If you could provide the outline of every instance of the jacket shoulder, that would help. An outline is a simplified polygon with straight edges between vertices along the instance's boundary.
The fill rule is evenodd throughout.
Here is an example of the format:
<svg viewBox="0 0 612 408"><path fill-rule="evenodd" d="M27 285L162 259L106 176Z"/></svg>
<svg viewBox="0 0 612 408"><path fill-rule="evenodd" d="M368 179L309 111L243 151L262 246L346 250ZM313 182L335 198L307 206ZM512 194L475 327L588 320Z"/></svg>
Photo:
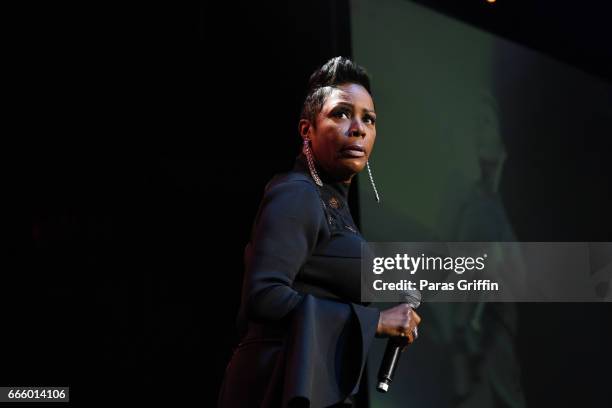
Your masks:
<svg viewBox="0 0 612 408"><path fill-rule="evenodd" d="M291 171L285 173L277 174L266 184L265 191L278 185L285 184L290 184L296 188L304 188L303 183L310 185L312 188L312 190L316 192L316 186L312 178L305 174L300 172L295 171Z"/></svg>
<svg viewBox="0 0 612 408"><path fill-rule="evenodd" d="M264 196L276 193L284 193L301 195L305 195L307 199L316 199L316 201L320 201L320 196L316 185L313 180L309 176L299 172L292 171L274 176L266 185L264 189Z"/></svg>
<svg viewBox="0 0 612 408"><path fill-rule="evenodd" d="M266 185L263 196L263 205L268 211L276 214L283 213L284 215L313 220L323 218L322 203L321 197L317 187L313 180L307 175L297 172L279 173L271 179Z"/></svg>

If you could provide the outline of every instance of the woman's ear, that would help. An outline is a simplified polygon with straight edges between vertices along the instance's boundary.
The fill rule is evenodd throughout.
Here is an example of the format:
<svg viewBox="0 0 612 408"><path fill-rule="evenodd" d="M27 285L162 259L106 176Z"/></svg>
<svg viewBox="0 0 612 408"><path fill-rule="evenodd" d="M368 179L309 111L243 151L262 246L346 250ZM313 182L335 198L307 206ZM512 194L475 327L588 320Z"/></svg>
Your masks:
<svg viewBox="0 0 612 408"><path fill-rule="evenodd" d="M300 119L298 126L298 130L300 135L303 139L309 138L310 134L310 127L311 129L310 121L306 119Z"/></svg>

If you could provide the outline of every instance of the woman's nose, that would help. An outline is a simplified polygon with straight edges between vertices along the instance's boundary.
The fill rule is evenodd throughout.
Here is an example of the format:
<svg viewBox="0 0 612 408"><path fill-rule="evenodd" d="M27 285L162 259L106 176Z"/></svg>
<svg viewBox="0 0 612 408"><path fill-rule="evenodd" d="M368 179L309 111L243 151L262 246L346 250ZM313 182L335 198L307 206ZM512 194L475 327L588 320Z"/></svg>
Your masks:
<svg viewBox="0 0 612 408"><path fill-rule="evenodd" d="M352 121L349 131L350 136L357 136L355 137L365 136L365 129L364 124L358 119L356 119Z"/></svg>

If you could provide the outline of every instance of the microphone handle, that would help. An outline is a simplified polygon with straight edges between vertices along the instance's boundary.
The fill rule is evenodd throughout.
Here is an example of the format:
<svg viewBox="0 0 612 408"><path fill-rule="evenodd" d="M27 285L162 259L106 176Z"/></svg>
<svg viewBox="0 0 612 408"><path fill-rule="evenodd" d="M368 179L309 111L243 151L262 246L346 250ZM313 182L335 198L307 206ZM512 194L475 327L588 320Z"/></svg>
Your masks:
<svg viewBox="0 0 612 408"><path fill-rule="evenodd" d="M378 374L378 379L377 390L380 392L387 392L393 379L396 368L399 363L400 355L402 348L408 343L408 339L404 337L391 337L388 341ZM406 303L408 303L412 309L416 309L420 303L411 301Z"/></svg>
<svg viewBox="0 0 612 408"><path fill-rule="evenodd" d="M393 380L394 374L399 362L401 351L407 342L406 338L393 337L388 340L384 355L380 367L378 374L378 381L377 390L380 392L387 392L389 388L390 384Z"/></svg>

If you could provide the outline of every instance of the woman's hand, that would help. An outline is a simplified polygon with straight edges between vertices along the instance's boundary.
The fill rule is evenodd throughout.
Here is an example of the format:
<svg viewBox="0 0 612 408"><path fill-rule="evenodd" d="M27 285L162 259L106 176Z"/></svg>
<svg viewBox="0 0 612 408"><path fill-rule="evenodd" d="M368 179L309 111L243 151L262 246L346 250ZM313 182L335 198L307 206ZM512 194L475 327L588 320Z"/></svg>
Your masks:
<svg viewBox="0 0 612 408"><path fill-rule="evenodd" d="M388 309L381 311L376 334L377 337L394 337L399 336L408 338L408 343L411 343L415 340L414 331L422 319L420 317L407 303L403 303Z"/></svg>

